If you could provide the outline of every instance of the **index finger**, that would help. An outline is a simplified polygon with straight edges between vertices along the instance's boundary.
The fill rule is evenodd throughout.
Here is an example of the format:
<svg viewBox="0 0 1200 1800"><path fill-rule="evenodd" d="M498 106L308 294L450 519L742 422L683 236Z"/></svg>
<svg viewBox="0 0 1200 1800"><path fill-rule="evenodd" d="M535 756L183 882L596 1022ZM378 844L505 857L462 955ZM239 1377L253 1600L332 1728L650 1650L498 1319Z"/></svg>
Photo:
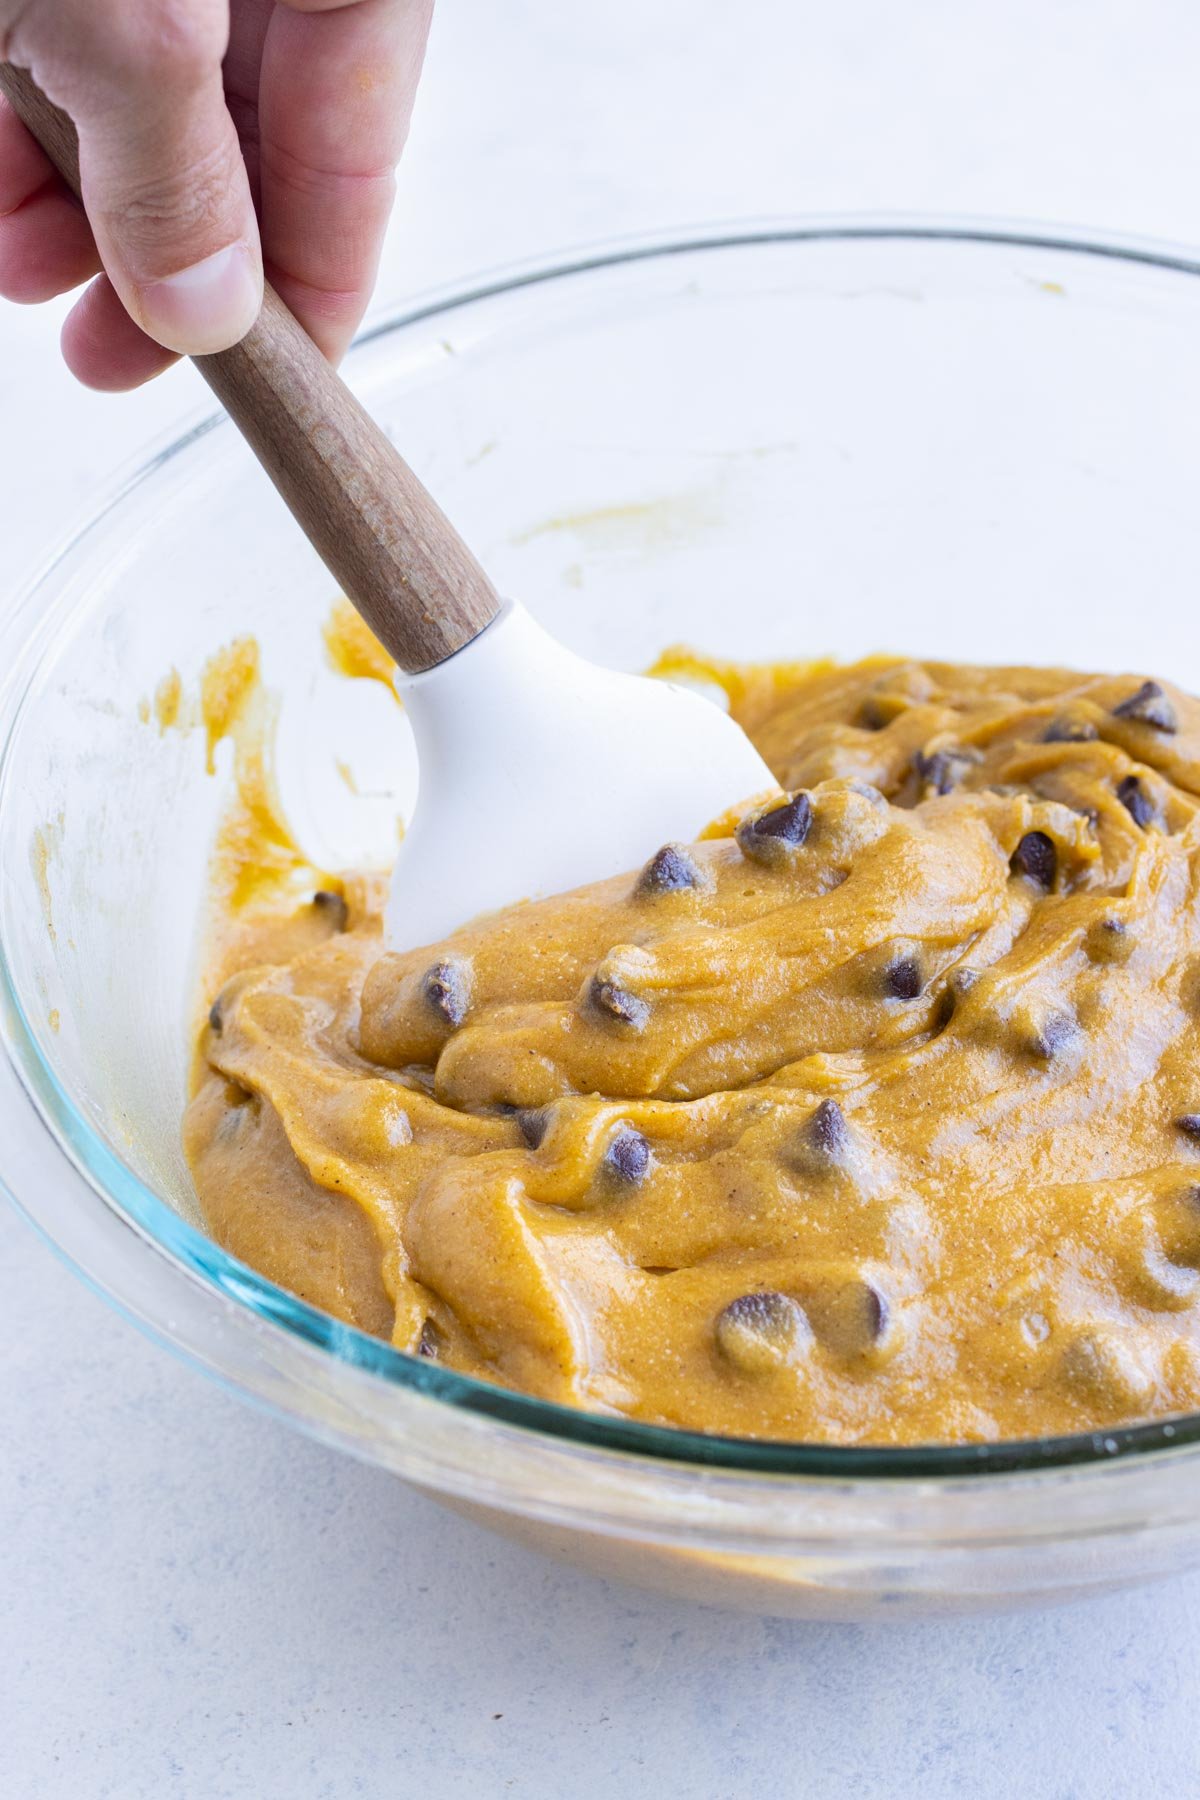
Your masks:
<svg viewBox="0 0 1200 1800"><path fill-rule="evenodd" d="M394 171L406 138L427 36L433 0L356 0L330 8L327 0L286 0L272 15L263 49L259 101L261 219L267 276L327 355L335 359L345 350L363 314L374 282L382 239L394 196Z"/></svg>

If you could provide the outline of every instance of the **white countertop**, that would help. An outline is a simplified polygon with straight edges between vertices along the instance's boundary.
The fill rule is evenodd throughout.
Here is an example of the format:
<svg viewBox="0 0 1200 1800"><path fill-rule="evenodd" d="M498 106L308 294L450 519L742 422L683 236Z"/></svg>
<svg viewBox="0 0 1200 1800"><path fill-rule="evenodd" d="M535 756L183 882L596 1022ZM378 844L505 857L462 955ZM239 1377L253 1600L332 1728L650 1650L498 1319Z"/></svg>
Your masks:
<svg viewBox="0 0 1200 1800"><path fill-rule="evenodd" d="M0 1344L0 1791L16 1800L319 1800L323 1796L601 1798L615 1795L1026 1796L1039 1800L1195 1793L1200 1777L1195 1677L1200 1645L1200 1576L1050 1614L882 1627L815 1627L723 1615L605 1585L504 1545L399 1486L269 1422L145 1342L66 1272L19 1219L0 1207L5 1306ZM824 9L777 0L612 0L605 8L547 0L443 0L379 289L383 302L497 262L630 230L751 213L885 209L987 213L1050 219L1200 242L1196 91L1200 68L1200 13L1186 0L1011 0L1004 6L852 0ZM6 569L29 568L118 464L203 397L198 379L181 370L130 399L78 391L55 361L58 310L0 309L0 469Z"/></svg>

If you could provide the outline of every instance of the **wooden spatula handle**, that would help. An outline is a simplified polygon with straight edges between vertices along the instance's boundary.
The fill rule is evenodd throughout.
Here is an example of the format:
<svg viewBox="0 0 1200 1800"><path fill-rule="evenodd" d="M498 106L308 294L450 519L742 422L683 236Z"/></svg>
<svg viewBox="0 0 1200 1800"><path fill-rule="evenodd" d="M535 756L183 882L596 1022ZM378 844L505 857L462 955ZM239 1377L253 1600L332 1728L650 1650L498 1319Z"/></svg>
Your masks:
<svg viewBox="0 0 1200 1800"><path fill-rule="evenodd" d="M414 673L437 665L473 639L495 616L501 604L485 573L386 436L364 411L278 296L268 285L259 319L238 345L217 354L195 358L195 364L239 428L331 573L402 668ZM78 197L79 189L78 139L70 119L45 96L26 71L0 63L0 88Z"/></svg>

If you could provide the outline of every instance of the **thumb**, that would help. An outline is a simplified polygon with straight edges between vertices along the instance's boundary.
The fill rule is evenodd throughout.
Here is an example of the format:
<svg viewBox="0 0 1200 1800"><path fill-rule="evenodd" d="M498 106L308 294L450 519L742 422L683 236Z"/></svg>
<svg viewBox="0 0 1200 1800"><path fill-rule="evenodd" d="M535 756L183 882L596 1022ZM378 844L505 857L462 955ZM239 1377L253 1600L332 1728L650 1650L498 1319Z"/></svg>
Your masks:
<svg viewBox="0 0 1200 1800"><path fill-rule="evenodd" d="M257 222L235 127L225 104L221 73L223 34L199 31L165 42L161 36L146 44L106 45L106 68L95 72L71 107L79 132L82 197L105 269L129 315L151 338L172 351L196 356L227 348L247 333L261 307L263 278Z"/></svg>

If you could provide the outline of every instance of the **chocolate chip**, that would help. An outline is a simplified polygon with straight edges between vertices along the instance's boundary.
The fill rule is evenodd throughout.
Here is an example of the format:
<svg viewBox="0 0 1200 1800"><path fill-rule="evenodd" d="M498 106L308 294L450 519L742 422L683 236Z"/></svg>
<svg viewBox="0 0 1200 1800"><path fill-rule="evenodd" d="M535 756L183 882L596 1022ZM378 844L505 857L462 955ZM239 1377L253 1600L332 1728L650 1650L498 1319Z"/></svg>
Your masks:
<svg viewBox="0 0 1200 1800"><path fill-rule="evenodd" d="M955 763L943 752L937 752L930 756L919 750L913 758L914 771L923 784L934 787L936 794L944 795L950 792L956 781Z"/></svg>
<svg viewBox="0 0 1200 1800"><path fill-rule="evenodd" d="M260 1103L256 1096L239 1084L226 1081L223 1094L226 1110L222 1113L217 1129L217 1138L226 1141L236 1140L244 1126L256 1118L260 1110Z"/></svg>
<svg viewBox="0 0 1200 1800"><path fill-rule="evenodd" d="M1086 1324L1067 1339L1059 1359L1059 1369L1064 1380L1072 1387L1082 1392L1092 1403L1129 1408L1140 1404L1148 1398L1154 1386L1153 1377L1134 1348L1115 1331L1102 1325Z"/></svg>
<svg viewBox="0 0 1200 1800"><path fill-rule="evenodd" d="M416 1353L418 1357L429 1360L439 1360L442 1346L441 1332L432 1317L426 1317L422 1325L417 1344Z"/></svg>
<svg viewBox="0 0 1200 1800"><path fill-rule="evenodd" d="M763 1290L745 1294L730 1302L718 1315L714 1324L715 1341L722 1355L738 1369L749 1374L767 1373L787 1362L796 1351L808 1342L810 1335L803 1310L794 1299L777 1291Z"/></svg>
<svg viewBox="0 0 1200 1800"><path fill-rule="evenodd" d="M1060 715L1049 722L1042 736L1042 743L1068 743L1087 742L1095 740L1099 735L1096 725L1088 719L1072 717L1068 715Z"/></svg>
<svg viewBox="0 0 1200 1800"><path fill-rule="evenodd" d="M345 899L341 894L327 890L319 890L314 894L312 904L319 914L327 920L333 932L340 933L346 931L349 920L349 908Z"/></svg>
<svg viewBox="0 0 1200 1800"><path fill-rule="evenodd" d="M526 1108L517 1110L515 1114L517 1126L524 1141L529 1148L537 1150L543 1142L550 1123L549 1112L544 1108Z"/></svg>
<svg viewBox="0 0 1200 1800"><path fill-rule="evenodd" d="M863 1317L867 1335L872 1342L878 1342L886 1331L890 1315L887 1299L881 1291L871 1283L864 1281L863 1285L864 1291L862 1298Z"/></svg>
<svg viewBox="0 0 1200 1800"><path fill-rule="evenodd" d="M643 868L636 884L638 893L658 894L690 889L699 886L703 879L701 871L686 849L677 844L670 843L663 846Z"/></svg>
<svg viewBox="0 0 1200 1800"><path fill-rule="evenodd" d="M953 969L947 977L945 986L938 997L935 1016L935 1026L940 1030L947 1026L964 999L980 980L980 972L968 967Z"/></svg>
<svg viewBox="0 0 1200 1800"><path fill-rule="evenodd" d="M1158 682L1148 680L1133 694L1112 709L1113 717L1131 719L1149 726L1166 734L1174 734L1178 727L1177 716L1174 707Z"/></svg>
<svg viewBox="0 0 1200 1800"><path fill-rule="evenodd" d="M812 813L811 802L807 794L802 792L789 801L772 809L758 817L754 822L752 828L756 836L767 836L779 839L794 847L800 847L807 838L811 825Z"/></svg>
<svg viewBox="0 0 1200 1800"><path fill-rule="evenodd" d="M1072 1014L1064 1011L1054 1011L1047 1014L1028 1035L1026 1042L1030 1053L1041 1061L1049 1062L1066 1048L1076 1035L1078 1029L1077 1022Z"/></svg>
<svg viewBox="0 0 1200 1800"><path fill-rule="evenodd" d="M800 792L791 799L764 812L747 816L738 825L735 838L744 855L761 863L776 864L791 852L803 846L811 829L814 814L808 793Z"/></svg>
<svg viewBox="0 0 1200 1800"><path fill-rule="evenodd" d="M208 1014L208 1025L215 1035L221 1035L223 1030L224 1018L223 998L219 994L211 1004Z"/></svg>
<svg viewBox="0 0 1200 1800"><path fill-rule="evenodd" d="M827 1099L820 1103L805 1126L805 1135L808 1145L821 1156L831 1161L842 1161L848 1156L851 1146L850 1132L844 1114L835 1100Z"/></svg>
<svg viewBox="0 0 1200 1800"><path fill-rule="evenodd" d="M938 796L947 795L963 778L967 769L980 760L978 752L955 749L943 749L930 754L918 750L913 759L913 769L922 783L933 788Z"/></svg>
<svg viewBox="0 0 1200 1800"><path fill-rule="evenodd" d="M470 979L468 967L459 960L446 960L437 963L428 970L422 980L421 991L426 1001L451 1029L456 1029L463 1024L469 1008L470 994Z"/></svg>
<svg viewBox="0 0 1200 1800"><path fill-rule="evenodd" d="M1135 1297L1161 1310L1177 1311L1194 1303L1200 1288L1200 1193L1193 1183L1157 1197L1139 1218L1130 1218L1138 1226L1136 1247L1129 1271L1135 1287Z"/></svg>
<svg viewBox="0 0 1200 1800"><path fill-rule="evenodd" d="M644 1178L650 1163L650 1147L644 1135L632 1127L625 1126L620 1129L610 1144L604 1158L604 1167L622 1182L636 1184Z"/></svg>
<svg viewBox="0 0 1200 1800"><path fill-rule="evenodd" d="M1116 796L1139 827L1144 829L1155 819L1155 807L1138 777L1131 775L1124 778L1117 787Z"/></svg>
<svg viewBox="0 0 1200 1800"><path fill-rule="evenodd" d="M1149 1304L1164 1310L1180 1310L1193 1302L1200 1284L1200 1275L1193 1265L1166 1255L1161 1246L1152 1242L1145 1245L1134 1267L1135 1275Z"/></svg>
<svg viewBox="0 0 1200 1800"><path fill-rule="evenodd" d="M903 956L890 963L884 973L884 991L888 996L905 1001L916 999L921 994L923 986L921 969L915 956Z"/></svg>
<svg viewBox="0 0 1200 1800"><path fill-rule="evenodd" d="M1109 916L1095 921L1088 928L1084 937L1084 949L1090 960L1099 963L1121 963L1127 960L1136 946L1136 939L1123 919Z"/></svg>
<svg viewBox="0 0 1200 1800"><path fill-rule="evenodd" d="M860 779L852 779L847 784L847 791L854 793L869 802L871 806L877 810L886 812L889 803L880 788L874 784Z"/></svg>
<svg viewBox="0 0 1200 1800"><path fill-rule="evenodd" d="M851 1357L869 1352L886 1337L890 1322L891 1310L886 1296L874 1282L860 1275L816 1291L808 1301L813 1327L820 1342L834 1354Z"/></svg>
<svg viewBox="0 0 1200 1800"><path fill-rule="evenodd" d="M589 992L592 1006L606 1019L639 1030L643 1028L649 1019L650 1009L647 1000L631 993L614 980L598 976L593 979Z"/></svg>
<svg viewBox="0 0 1200 1800"><path fill-rule="evenodd" d="M1015 875L1027 878L1048 891L1053 887L1057 871L1057 851L1051 838L1045 832L1033 831L1024 835L1018 844L1010 861L1010 868Z"/></svg>
<svg viewBox="0 0 1200 1800"><path fill-rule="evenodd" d="M1178 1117L1175 1121L1176 1128L1191 1141L1200 1144L1200 1113L1188 1113Z"/></svg>

